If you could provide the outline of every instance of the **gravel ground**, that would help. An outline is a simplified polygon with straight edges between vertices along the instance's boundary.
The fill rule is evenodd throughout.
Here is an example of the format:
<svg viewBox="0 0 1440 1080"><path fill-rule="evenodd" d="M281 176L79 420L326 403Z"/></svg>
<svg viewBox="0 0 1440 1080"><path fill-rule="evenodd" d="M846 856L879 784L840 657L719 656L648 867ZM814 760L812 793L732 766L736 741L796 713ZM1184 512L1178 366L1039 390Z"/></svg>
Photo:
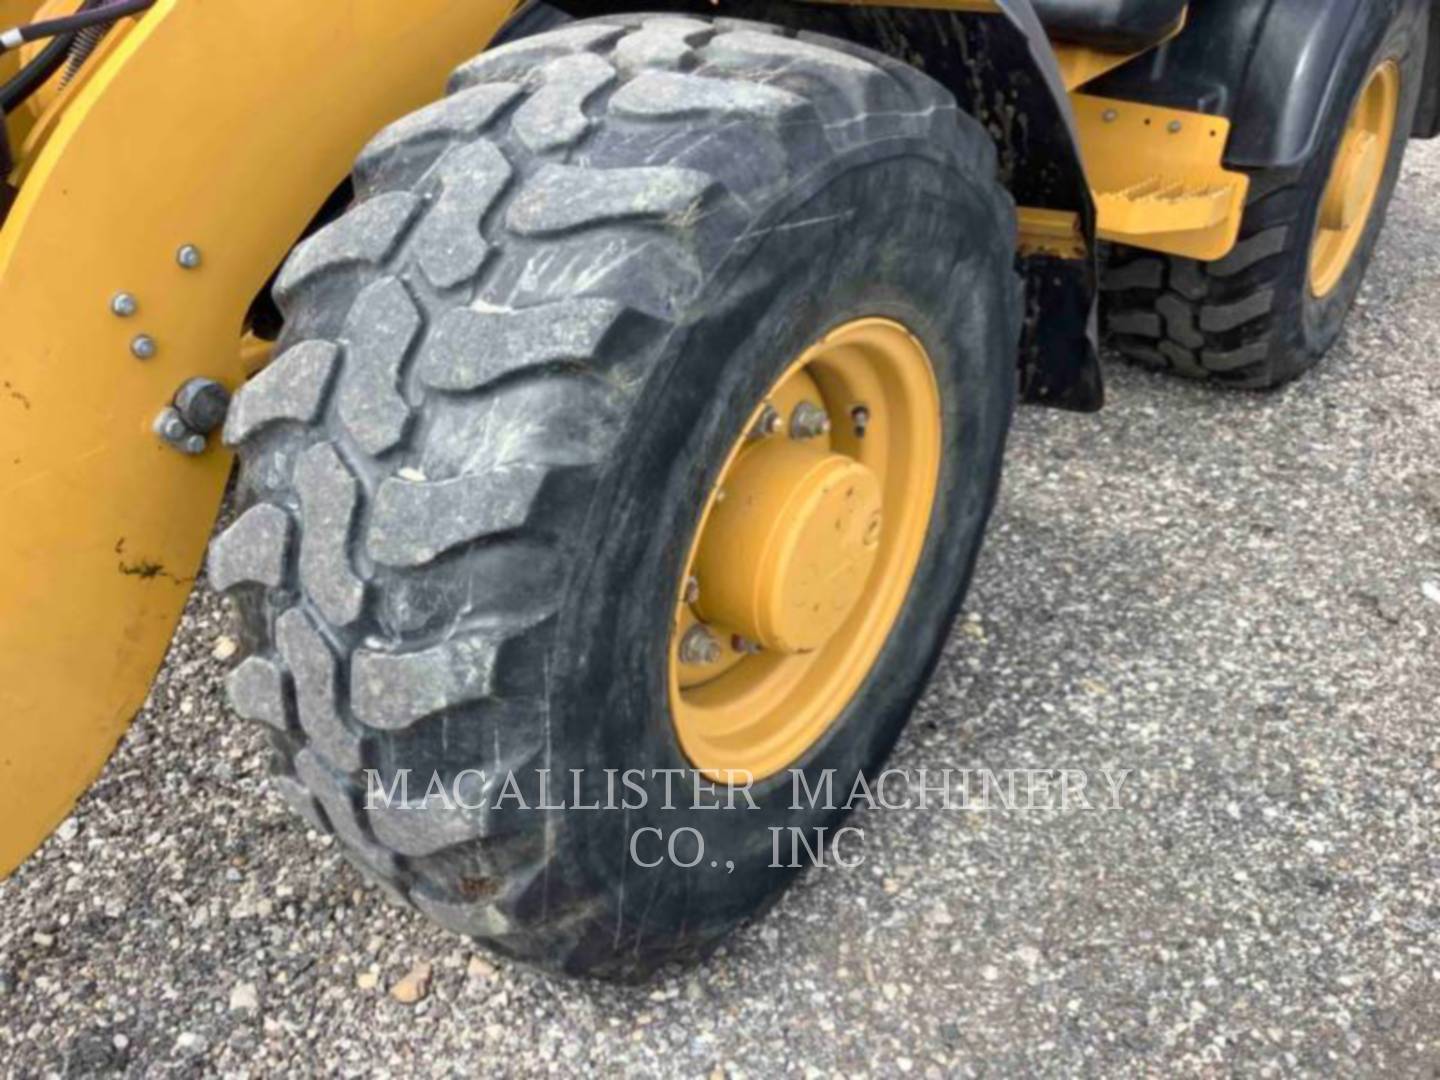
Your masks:
<svg viewBox="0 0 1440 1080"><path fill-rule="evenodd" d="M1025 410L1017 424L1007 488L963 623L897 756L901 767L1134 769L1119 813L879 813L863 815L866 859L860 869L816 872L704 966L637 989L554 981L488 958L367 890L330 843L293 821L267 789L262 736L225 716L222 693L225 616L213 594L199 590L147 710L75 817L0 892L0 1062L11 1072L407 1071L548 1074L597 1067L639 1075L999 1075L1283 1073L1434 1075L1440 1067L1440 867L1435 675L1440 624L1440 313L1440 143L1414 148L1376 266L1344 341L1319 372L1276 396L1233 396L1110 365L1111 407L1098 418ZM417 1006L397 1003L388 990L420 963L434 965L428 995Z"/></svg>

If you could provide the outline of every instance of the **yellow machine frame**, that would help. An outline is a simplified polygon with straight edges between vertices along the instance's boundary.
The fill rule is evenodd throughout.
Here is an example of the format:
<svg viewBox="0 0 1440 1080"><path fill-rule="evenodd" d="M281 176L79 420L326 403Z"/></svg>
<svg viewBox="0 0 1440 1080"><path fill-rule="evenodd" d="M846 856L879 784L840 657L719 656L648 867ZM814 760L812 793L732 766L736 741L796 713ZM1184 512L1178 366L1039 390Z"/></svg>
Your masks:
<svg viewBox="0 0 1440 1080"><path fill-rule="evenodd" d="M394 1L161 0L77 89L35 157L0 239L0 612L0 874L12 869L52 830L98 773L145 697L195 579L230 470L230 456L217 450L190 459L164 446L150 424L185 379L203 375L234 387L245 377L238 343L248 306L349 168L364 143L387 122L440 95L447 72L485 46L514 5L507 0L407 0L400 15ZM112 314L112 300L123 291L139 300L133 318ZM188 243L203 254L198 269L179 266L176 251ZM141 334L157 343L154 358L138 360L131 347Z"/></svg>

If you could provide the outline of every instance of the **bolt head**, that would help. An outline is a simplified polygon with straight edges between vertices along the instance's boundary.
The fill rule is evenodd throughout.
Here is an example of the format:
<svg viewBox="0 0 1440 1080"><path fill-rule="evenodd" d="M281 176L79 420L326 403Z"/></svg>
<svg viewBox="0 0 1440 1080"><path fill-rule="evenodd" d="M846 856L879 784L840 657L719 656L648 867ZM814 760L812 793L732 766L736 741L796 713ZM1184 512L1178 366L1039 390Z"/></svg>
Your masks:
<svg viewBox="0 0 1440 1080"><path fill-rule="evenodd" d="M193 378L184 383L173 399L175 407L190 429L201 434L208 434L215 431L224 424L230 403L230 394L224 386L214 380L203 378Z"/></svg>
<svg viewBox="0 0 1440 1080"><path fill-rule="evenodd" d="M137 358L143 360L150 360L158 353L158 346L154 338L146 334L142 334L134 338L131 344L132 354Z"/></svg>
<svg viewBox="0 0 1440 1080"><path fill-rule="evenodd" d="M133 294L126 292L120 292L114 296L111 302L111 310L114 315L121 318L131 318L138 312L138 300Z"/></svg>
<svg viewBox="0 0 1440 1080"><path fill-rule="evenodd" d="M791 437L798 440L813 439L829 433L831 429L830 418L823 408L809 401L802 401L793 411L789 425Z"/></svg>
<svg viewBox="0 0 1440 1080"><path fill-rule="evenodd" d="M1183 126L1182 122L1178 120L1172 120L1168 125L1168 131L1173 134L1178 133L1182 130Z"/></svg>
<svg viewBox="0 0 1440 1080"><path fill-rule="evenodd" d="M754 655L763 651L763 646L741 635L737 634L732 636L731 647L733 651L742 655Z"/></svg>
<svg viewBox="0 0 1440 1080"><path fill-rule="evenodd" d="M690 576L686 582L684 592L684 600L686 604L694 604L698 602L700 598L700 584L698 578L694 576Z"/></svg>
<svg viewBox="0 0 1440 1080"><path fill-rule="evenodd" d="M678 652L680 661L686 665L705 666L715 664L722 658L723 651L720 643L707 626L697 624L691 627L682 638Z"/></svg>
<svg viewBox="0 0 1440 1080"><path fill-rule="evenodd" d="M203 259L202 253L198 247L192 244L186 244L179 249L176 256L178 264L183 268L189 270L197 269L201 266Z"/></svg>
<svg viewBox="0 0 1440 1080"><path fill-rule="evenodd" d="M857 405L851 411L851 418L856 437L863 438L869 426L871 418L870 410L864 405Z"/></svg>
<svg viewBox="0 0 1440 1080"><path fill-rule="evenodd" d="M755 439L759 439L771 437L778 433L784 426L784 420L774 406L767 403L763 409L752 430L751 437Z"/></svg>
<svg viewBox="0 0 1440 1080"><path fill-rule="evenodd" d="M207 448L208 441L204 435L196 433L185 438L178 444L178 448L188 456L198 456L204 453Z"/></svg>
<svg viewBox="0 0 1440 1080"><path fill-rule="evenodd" d="M1114 123L1118 118L1118 112L1114 109L1106 109L1102 114L1102 118L1105 123Z"/></svg>

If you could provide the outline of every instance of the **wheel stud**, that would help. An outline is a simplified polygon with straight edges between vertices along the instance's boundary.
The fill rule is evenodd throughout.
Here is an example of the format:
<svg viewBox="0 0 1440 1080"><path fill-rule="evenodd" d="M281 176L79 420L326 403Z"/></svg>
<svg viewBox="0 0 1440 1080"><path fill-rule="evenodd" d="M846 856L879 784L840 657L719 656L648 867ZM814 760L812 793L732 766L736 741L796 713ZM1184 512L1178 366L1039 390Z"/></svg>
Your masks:
<svg viewBox="0 0 1440 1080"><path fill-rule="evenodd" d="M741 635L737 634L732 637L731 647L733 651L742 655L754 655L763 651L763 646Z"/></svg>
<svg viewBox="0 0 1440 1080"><path fill-rule="evenodd" d="M793 412L789 424L791 437L798 440L812 439L828 434L831 429L831 421L824 409L808 401L802 401Z"/></svg>
<svg viewBox="0 0 1440 1080"><path fill-rule="evenodd" d="M695 666L707 666L717 663L722 657L722 646L707 626L697 624L689 629L682 638L678 651L680 663Z"/></svg>
<svg viewBox="0 0 1440 1080"><path fill-rule="evenodd" d="M784 426L784 420L774 406L767 403L761 413L750 433L751 439L758 440L771 437L779 433Z"/></svg>
<svg viewBox="0 0 1440 1080"><path fill-rule="evenodd" d="M864 438L868 429L871 417L868 407L861 405L857 405L851 411L851 418L855 436L859 438Z"/></svg>

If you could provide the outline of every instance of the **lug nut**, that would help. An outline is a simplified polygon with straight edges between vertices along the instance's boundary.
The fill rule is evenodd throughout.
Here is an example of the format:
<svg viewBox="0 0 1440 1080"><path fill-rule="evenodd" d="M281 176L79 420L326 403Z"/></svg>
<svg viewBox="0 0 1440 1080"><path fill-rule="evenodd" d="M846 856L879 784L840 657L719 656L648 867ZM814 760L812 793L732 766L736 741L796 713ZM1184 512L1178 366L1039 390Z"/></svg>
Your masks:
<svg viewBox="0 0 1440 1080"><path fill-rule="evenodd" d="M111 310L114 315L121 318L131 318L138 312L138 300L133 294L126 292L120 292L113 297L111 304Z"/></svg>
<svg viewBox="0 0 1440 1080"><path fill-rule="evenodd" d="M177 262L183 269L192 270L199 268L203 260L202 254L199 248L192 244L186 244L179 248L176 256Z"/></svg>
<svg viewBox="0 0 1440 1080"><path fill-rule="evenodd" d="M851 418L856 438L863 438L867 432L871 417L869 409L863 405L857 405L851 411Z"/></svg>
<svg viewBox="0 0 1440 1080"><path fill-rule="evenodd" d="M147 334L142 334L133 339L131 346L132 355L141 360L150 360L157 354L158 346L154 338Z"/></svg>
<svg viewBox="0 0 1440 1080"><path fill-rule="evenodd" d="M197 433L207 435L217 430L224 424L230 403L230 394L224 386L214 380L203 378L192 378L185 383L175 395L174 406L188 427Z"/></svg>
<svg viewBox="0 0 1440 1080"><path fill-rule="evenodd" d="M792 413L789 425L791 437L798 440L812 439L828 434L831 429L831 421L824 409L808 401L798 404Z"/></svg>
<svg viewBox="0 0 1440 1080"><path fill-rule="evenodd" d="M774 436L784 427L784 420L774 406L767 403L761 413L750 433L750 437L757 440Z"/></svg>
<svg viewBox="0 0 1440 1080"><path fill-rule="evenodd" d="M731 647L733 651L742 655L754 655L763 651L763 646L741 635L737 634L732 637Z"/></svg>
<svg viewBox="0 0 1440 1080"><path fill-rule="evenodd" d="M722 658L722 646L707 626L697 624L689 629L681 640L678 654L681 662L686 665L705 666L717 663Z"/></svg>

